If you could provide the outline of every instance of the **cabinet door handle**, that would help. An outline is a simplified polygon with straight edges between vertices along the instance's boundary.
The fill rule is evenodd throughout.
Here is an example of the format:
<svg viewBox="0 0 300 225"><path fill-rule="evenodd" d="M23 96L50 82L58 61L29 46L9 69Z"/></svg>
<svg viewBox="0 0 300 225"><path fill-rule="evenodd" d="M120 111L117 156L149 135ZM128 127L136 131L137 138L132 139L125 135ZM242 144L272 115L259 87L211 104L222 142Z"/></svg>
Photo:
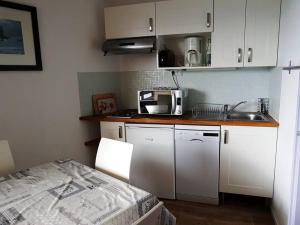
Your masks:
<svg viewBox="0 0 300 225"><path fill-rule="evenodd" d="M229 134L229 132L230 131L226 130L224 132L224 144L228 144L228 140L229 136L228 138Z"/></svg>
<svg viewBox="0 0 300 225"><path fill-rule="evenodd" d="M238 63L242 63L243 56L243 52L242 48L239 48L238 51Z"/></svg>
<svg viewBox="0 0 300 225"><path fill-rule="evenodd" d="M149 31L152 32L153 32L154 28L153 30L153 18L149 18Z"/></svg>
<svg viewBox="0 0 300 225"><path fill-rule="evenodd" d="M122 139L123 137L123 127L121 126L119 126L119 138Z"/></svg>
<svg viewBox="0 0 300 225"><path fill-rule="evenodd" d="M211 13L207 13L206 23L206 27L209 28L211 27L212 17L211 18Z"/></svg>
<svg viewBox="0 0 300 225"><path fill-rule="evenodd" d="M252 48L248 48L248 63L254 62L253 61L253 49Z"/></svg>

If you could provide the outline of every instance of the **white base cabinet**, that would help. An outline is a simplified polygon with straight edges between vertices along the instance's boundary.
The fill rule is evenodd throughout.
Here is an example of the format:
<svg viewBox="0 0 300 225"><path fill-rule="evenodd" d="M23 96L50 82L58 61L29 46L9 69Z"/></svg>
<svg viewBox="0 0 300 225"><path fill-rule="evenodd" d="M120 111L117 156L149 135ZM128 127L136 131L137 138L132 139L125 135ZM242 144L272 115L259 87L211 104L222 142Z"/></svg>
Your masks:
<svg viewBox="0 0 300 225"><path fill-rule="evenodd" d="M267 197L271 198L273 195L273 187L276 152L277 128L259 127L222 126L222 136L220 152L220 192L229 193L241 194L255 196Z"/></svg>
<svg viewBox="0 0 300 225"><path fill-rule="evenodd" d="M174 140L177 144L177 169L182 168L188 168L181 178L177 180L177 187L179 191L186 185L188 179L193 182L191 175L196 174L201 166L201 157L198 165L195 157L189 158L186 151L198 151L199 144L188 147L181 145L182 141L179 136L174 134L174 125L142 124L127 124L120 122L101 122L101 136L107 138L122 141L126 141L134 145L130 178L131 184L147 191L161 198L175 199L175 151ZM219 191L225 193L241 194L246 195L272 198L273 194L274 173L275 167L277 135L277 128L271 127L224 126L221 126L220 165ZM209 177L200 180L191 187L187 186L187 191L193 195L193 191L200 191L200 189L195 188L198 183L200 186L203 181L211 182L212 174L211 168L203 168L209 172L201 175ZM219 159L216 153L215 158L208 155L204 155L209 162L214 162ZM187 140L193 139L193 133L185 131ZM186 164L190 161L190 165Z"/></svg>
<svg viewBox="0 0 300 225"><path fill-rule="evenodd" d="M101 122L100 123L101 137L125 142L126 140L125 127L125 123L121 122L109 122L103 121Z"/></svg>

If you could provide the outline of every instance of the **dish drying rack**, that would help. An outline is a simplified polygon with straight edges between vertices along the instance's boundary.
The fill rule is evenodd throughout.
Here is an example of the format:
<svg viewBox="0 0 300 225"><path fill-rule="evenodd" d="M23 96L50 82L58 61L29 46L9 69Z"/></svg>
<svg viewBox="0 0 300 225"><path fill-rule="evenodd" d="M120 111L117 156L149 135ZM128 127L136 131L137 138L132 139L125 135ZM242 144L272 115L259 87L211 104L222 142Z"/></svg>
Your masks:
<svg viewBox="0 0 300 225"><path fill-rule="evenodd" d="M224 104L220 104L202 103L197 103L192 109L192 114L193 118L197 119L210 120L223 120L224 118L224 109L225 105Z"/></svg>

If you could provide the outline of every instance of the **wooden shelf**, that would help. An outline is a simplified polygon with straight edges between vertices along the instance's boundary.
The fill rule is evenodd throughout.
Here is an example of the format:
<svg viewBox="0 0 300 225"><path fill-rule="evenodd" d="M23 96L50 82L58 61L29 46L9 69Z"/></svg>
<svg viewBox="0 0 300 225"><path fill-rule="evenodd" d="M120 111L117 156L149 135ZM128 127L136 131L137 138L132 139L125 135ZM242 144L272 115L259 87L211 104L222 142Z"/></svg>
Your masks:
<svg viewBox="0 0 300 225"><path fill-rule="evenodd" d="M96 138L89 141L87 141L84 143L86 147L87 146L98 146L101 139L100 137L98 138Z"/></svg>
<svg viewBox="0 0 300 225"><path fill-rule="evenodd" d="M83 116L79 117L79 120L83 121L98 122L99 122L103 119L107 117L105 116L98 116L92 115L90 116Z"/></svg>

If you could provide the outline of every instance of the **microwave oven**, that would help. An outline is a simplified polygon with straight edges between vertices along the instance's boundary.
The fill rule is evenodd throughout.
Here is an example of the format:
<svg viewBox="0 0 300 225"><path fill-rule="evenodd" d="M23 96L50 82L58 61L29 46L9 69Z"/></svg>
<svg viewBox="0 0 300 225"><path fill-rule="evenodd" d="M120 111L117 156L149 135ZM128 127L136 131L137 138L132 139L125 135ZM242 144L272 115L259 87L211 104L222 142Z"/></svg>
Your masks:
<svg viewBox="0 0 300 225"><path fill-rule="evenodd" d="M147 115L183 115L186 110L187 106L188 90L186 89L175 90L171 89L159 89L155 90L144 90L138 91L138 114Z"/></svg>

